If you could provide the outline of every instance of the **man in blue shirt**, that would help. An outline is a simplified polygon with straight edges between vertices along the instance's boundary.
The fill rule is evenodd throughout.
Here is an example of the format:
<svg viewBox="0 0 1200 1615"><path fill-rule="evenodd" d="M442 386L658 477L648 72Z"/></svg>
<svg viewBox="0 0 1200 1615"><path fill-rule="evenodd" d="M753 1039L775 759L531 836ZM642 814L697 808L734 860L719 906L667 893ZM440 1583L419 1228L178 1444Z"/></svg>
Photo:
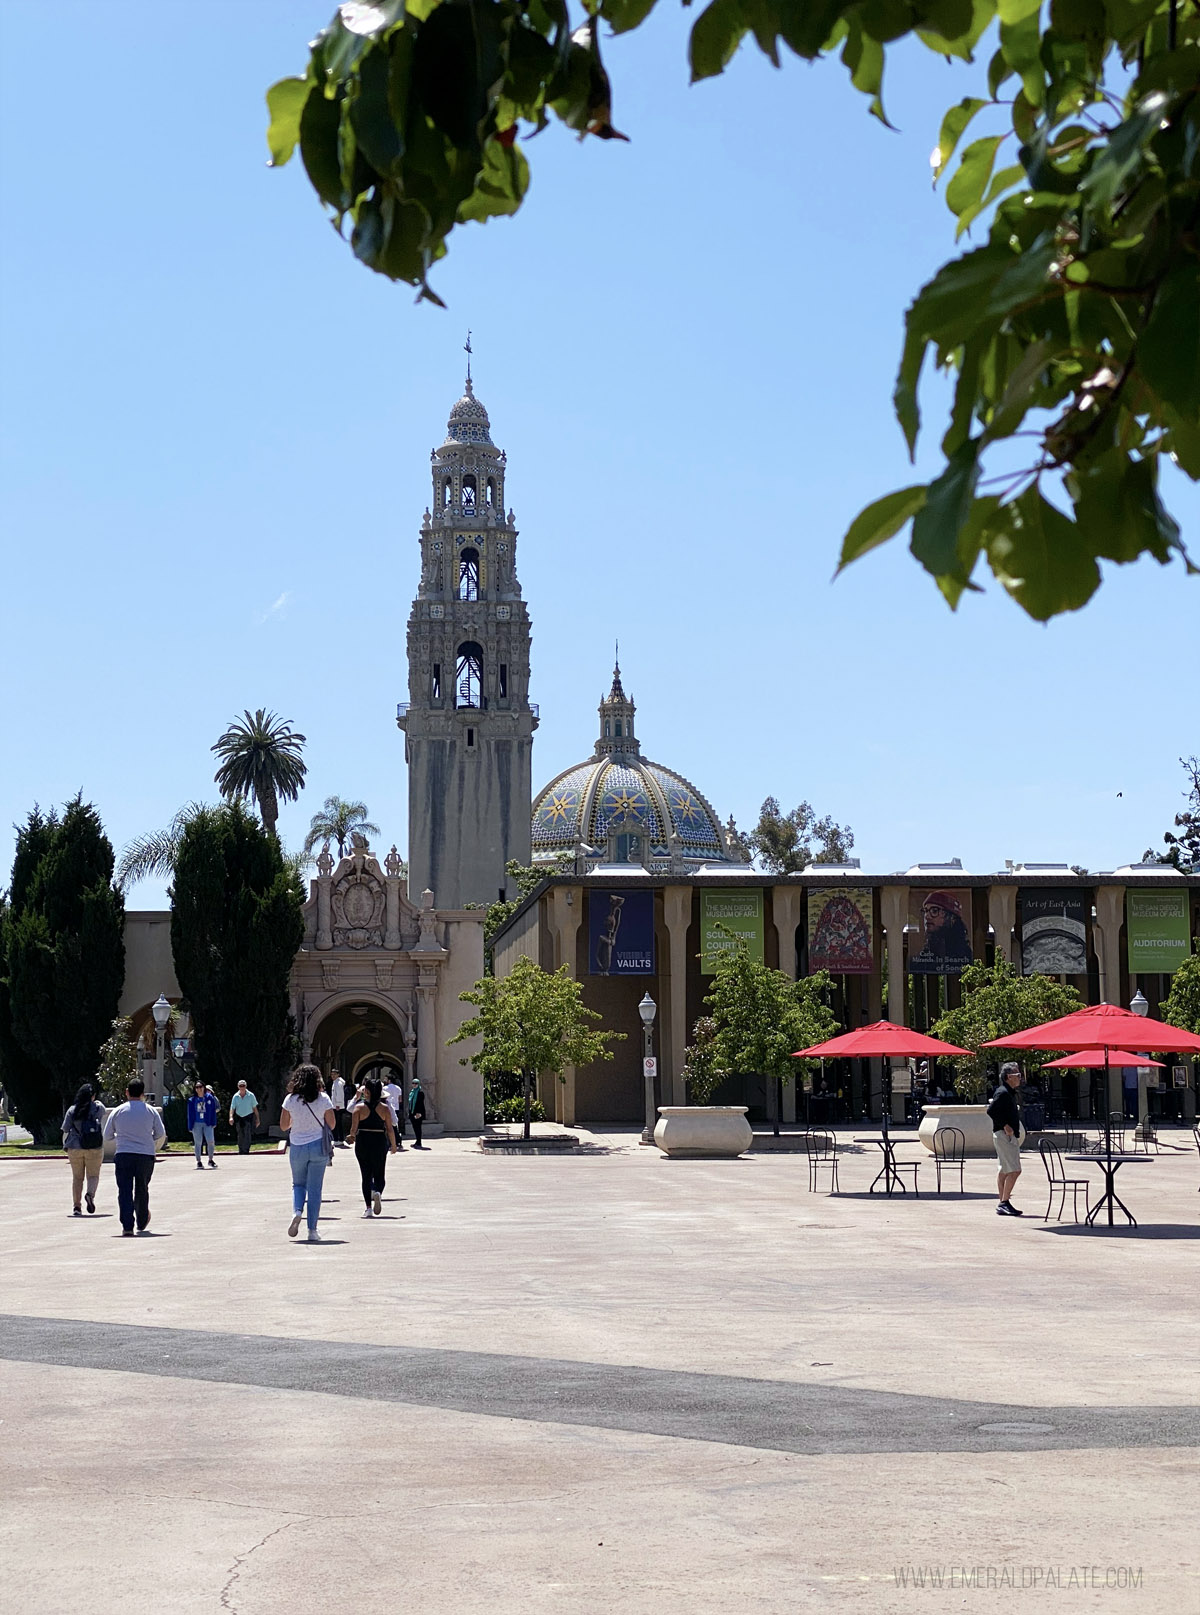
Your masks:
<svg viewBox="0 0 1200 1615"><path fill-rule="evenodd" d="M258 1104L255 1094L249 1090L245 1079L239 1079L237 1090L232 1097L229 1114L229 1124L235 1128L239 1154L249 1154L254 1130L259 1126L259 1115Z"/></svg>
<svg viewBox="0 0 1200 1615"><path fill-rule="evenodd" d="M114 1164L118 1195L119 1215L124 1236L133 1237L136 1218L137 1231L143 1234L150 1221L148 1190L159 1142L166 1133L159 1113L144 1102L144 1084L141 1079L132 1079L127 1087L127 1102L108 1114L102 1136L115 1142Z"/></svg>

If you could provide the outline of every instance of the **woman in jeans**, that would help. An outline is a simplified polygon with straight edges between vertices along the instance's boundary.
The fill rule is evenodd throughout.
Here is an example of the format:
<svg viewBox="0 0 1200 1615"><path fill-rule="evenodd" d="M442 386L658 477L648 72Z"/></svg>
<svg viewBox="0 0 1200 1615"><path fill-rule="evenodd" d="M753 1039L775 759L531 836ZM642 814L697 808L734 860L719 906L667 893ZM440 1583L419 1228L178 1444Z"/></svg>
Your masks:
<svg viewBox="0 0 1200 1615"><path fill-rule="evenodd" d="M280 1120L281 1129L288 1135L293 1187L293 1217L288 1230L289 1237L295 1237L307 1209L308 1243L321 1243L317 1228L324 1175L329 1158L336 1113L328 1096L322 1091L321 1074L316 1066L304 1063L293 1072L290 1092L284 1102Z"/></svg>
<svg viewBox="0 0 1200 1615"><path fill-rule="evenodd" d="M64 1145L72 1170L73 1216L82 1217L81 1198L86 1174L86 1204L89 1215L95 1212L95 1199L103 1155L102 1129L104 1120L104 1107L95 1100L92 1086L85 1082L78 1090L75 1100L64 1116L62 1127Z"/></svg>
<svg viewBox="0 0 1200 1615"><path fill-rule="evenodd" d="M215 1128L218 1112L218 1104L216 1096L201 1079L194 1083L194 1094L187 1101L187 1124L193 1138L197 1169L203 1169L203 1150L207 1146L209 1167L215 1169Z"/></svg>
<svg viewBox="0 0 1200 1615"><path fill-rule="evenodd" d="M363 1195L366 1207L363 1217L381 1216L381 1197L385 1184L386 1157L388 1153L396 1153L397 1143L390 1105L382 1098L382 1084L377 1079L368 1079L363 1099L353 1107L351 1130L347 1142L353 1144L360 1169Z"/></svg>

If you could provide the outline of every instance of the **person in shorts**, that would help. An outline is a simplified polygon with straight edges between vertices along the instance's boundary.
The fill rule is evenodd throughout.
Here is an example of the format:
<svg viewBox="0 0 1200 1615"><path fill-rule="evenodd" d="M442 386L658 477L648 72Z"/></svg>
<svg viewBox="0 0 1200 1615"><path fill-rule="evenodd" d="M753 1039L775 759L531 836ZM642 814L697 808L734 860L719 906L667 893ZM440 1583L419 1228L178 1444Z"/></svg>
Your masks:
<svg viewBox="0 0 1200 1615"><path fill-rule="evenodd" d="M994 1145L999 1165L997 1215L1019 1216L1024 1214L1011 1204L1011 1195L1022 1170L1020 1155L1022 1134L1022 1126L1016 1092L1021 1082L1021 1068L1015 1061L1001 1065L999 1085L987 1107L987 1113L992 1122Z"/></svg>

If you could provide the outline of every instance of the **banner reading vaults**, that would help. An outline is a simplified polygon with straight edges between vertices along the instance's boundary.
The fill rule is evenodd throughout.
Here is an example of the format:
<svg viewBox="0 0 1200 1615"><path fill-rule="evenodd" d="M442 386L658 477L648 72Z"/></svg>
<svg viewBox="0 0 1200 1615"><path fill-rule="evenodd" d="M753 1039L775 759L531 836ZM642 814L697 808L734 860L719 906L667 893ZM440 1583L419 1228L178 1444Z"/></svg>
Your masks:
<svg viewBox="0 0 1200 1615"><path fill-rule="evenodd" d="M1191 953L1189 914L1189 891L1182 890L1126 891L1127 946L1130 973L1174 973Z"/></svg>
<svg viewBox="0 0 1200 1615"><path fill-rule="evenodd" d="M847 888L834 891L808 890L808 968L811 974L823 969L833 973L869 975L873 967L872 923L873 913L873 894L871 888Z"/></svg>
<svg viewBox="0 0 1200 1615"><path fill-rule="evenodd" d="M653 893L648 891L614 891L592 890L589 894L589 971L595 975L645 975L654 973Z"/></svg>
<svg viewBox="0 0 1200 1615"><path fill-rule="evenodd" d="M750 959L760 963L764 962L764 941L763 894L761 889L740 889L731 891L702 889L700 895L701 973L715 974L717 956L736 945L737 940L745 941Z"/></svg>

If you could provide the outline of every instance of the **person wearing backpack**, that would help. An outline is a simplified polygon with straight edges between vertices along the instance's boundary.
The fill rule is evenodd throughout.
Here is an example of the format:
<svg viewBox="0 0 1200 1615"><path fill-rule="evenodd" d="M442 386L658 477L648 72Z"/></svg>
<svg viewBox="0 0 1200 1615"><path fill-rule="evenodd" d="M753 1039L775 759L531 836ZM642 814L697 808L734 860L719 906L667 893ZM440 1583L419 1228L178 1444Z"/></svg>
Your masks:
<svg viewBox="0 0 1200 1615"><path fill-rule="evenodd" d="M422 1136L422 1129L426 1111L424 1090L418 1078L414 1077L408 1096L407 1105L408 1116L414 1130L414 1149L423 1149Z"/></svg>
<svg viewBox="0 0 1200 1615"><path fill-rule="evenodd" d="M64 1116L62 1125L63 1143L72 1171L73 1216L82 1217L81 1199L86 1176L86 1204L88 1213L93 1214L103 1156L103 1138L104 1108L95 1098L91 1083L84 1083L79 1089L73 1103Z"/></svg>

